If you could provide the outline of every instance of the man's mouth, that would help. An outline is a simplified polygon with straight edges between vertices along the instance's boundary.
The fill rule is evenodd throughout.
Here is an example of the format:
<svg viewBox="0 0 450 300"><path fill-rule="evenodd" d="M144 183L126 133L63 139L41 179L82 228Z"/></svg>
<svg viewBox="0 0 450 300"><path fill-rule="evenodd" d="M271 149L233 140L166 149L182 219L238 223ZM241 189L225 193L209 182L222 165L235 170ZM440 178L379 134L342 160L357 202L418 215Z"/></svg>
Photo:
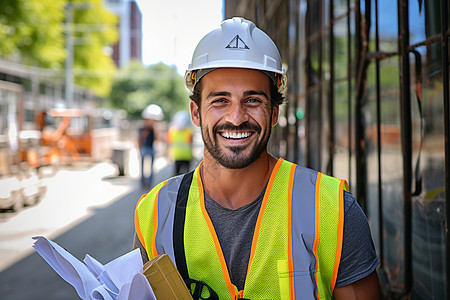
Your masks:
<svg viewBox="0 0 450 300"><path fill-rule="evenodd" d="M220 132L220 135L225 138L228 139L232 139L237 140L247 138L252 135L252 132Z"/></svg>

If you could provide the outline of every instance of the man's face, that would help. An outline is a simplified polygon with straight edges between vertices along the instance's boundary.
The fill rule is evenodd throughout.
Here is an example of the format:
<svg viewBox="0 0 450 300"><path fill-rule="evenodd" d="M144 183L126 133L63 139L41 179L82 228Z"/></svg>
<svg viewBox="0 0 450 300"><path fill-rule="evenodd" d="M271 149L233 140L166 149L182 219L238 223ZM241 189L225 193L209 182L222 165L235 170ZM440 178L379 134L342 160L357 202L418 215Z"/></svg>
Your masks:
<svg viewBox="0 0 450 300"><path fill-rule="evenodd" d="M254 162L266 149L272 126L278 122L278 108L276 104L271 110L270 93L270 80L267 75L257 70L224 68L211 71L202 78L201 103L200 108L192 101L190 105L193 123L201 128L202 135L206 150L205 156L209 154L222 166L232 169L244 168Z"/></svg>

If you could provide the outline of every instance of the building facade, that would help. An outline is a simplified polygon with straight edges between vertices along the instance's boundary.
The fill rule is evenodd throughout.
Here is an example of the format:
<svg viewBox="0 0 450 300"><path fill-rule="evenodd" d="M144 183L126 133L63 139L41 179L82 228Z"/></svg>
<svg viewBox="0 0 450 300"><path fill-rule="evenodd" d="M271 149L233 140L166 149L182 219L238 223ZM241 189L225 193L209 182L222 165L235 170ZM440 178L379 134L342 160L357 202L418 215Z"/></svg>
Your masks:
<svg viewBox="0 0 450 300"><path fill-rule="evenodd" d="M135 60L142 61L142 14L136 1L130 0L105 0L105 6L119 17L119 40L113 47L113 52L112 56L118 68L121 68L127 65L130 61Z"/></svg>
<svg viewBox="0 0 450 300"><path fill-rule="evenodd" d="M276 0L225 0L225 17L242 16L251 20L272 37L280 50L288 77L288 95L285 103L281 108L278 126L273 129L270 146L273 154L337 177L348 180L351 190L369 218L376 248L381 261L378 271L382 283L383 299L450 299L450 237L448 227L450 216L450 83L449 76L450 8L448 0Z"/></svg>

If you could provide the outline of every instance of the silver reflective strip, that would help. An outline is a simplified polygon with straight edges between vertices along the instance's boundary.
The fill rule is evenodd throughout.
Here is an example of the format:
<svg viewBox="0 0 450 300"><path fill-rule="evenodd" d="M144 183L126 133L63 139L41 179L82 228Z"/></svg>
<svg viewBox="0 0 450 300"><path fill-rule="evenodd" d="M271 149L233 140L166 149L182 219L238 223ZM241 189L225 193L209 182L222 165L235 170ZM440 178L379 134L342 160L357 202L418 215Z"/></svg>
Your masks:
<svg viewBox="0 0 450 300"><path fill-rule="evenodd" d="M317 172L297 165L295 171L295 175L293 183L292 198L292 241L293 263L294 276L295 296L296 299L315 299L315 291L316 287L315 276L315 272L316 262L313 251L315 227L315 187L317 176Z"/></svg>
<svg viewBox="0 0 450 300"><path fill-rule="evenodd" d="M167 254L175 265L175 259L173 245L173 229L175 208L177 197L177 193L182 180L183 176L176 176L178 177L171 178L165 186L163 186L159 192L158 201L158 226L156 236L156 247L158 254Z"/></svg>

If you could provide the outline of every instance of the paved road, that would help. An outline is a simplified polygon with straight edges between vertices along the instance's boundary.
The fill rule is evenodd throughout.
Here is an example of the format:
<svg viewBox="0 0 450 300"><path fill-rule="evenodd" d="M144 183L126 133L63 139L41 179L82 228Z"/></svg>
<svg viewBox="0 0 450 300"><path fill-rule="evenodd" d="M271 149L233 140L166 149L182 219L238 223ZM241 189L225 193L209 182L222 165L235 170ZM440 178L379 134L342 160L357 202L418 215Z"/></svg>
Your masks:
<svg viewBox="0 0 450 300"><path fill-rule="evenodd" d="M142 189L137 178L128 176L118 177L114 175L116 171L112 165L103 163L81 169L61 169L57 174L47 179L47 194L41 202L34 207L27 208L16 215L0 220L0 298L4 300L22 299L43 299L50 300L79 299L75 289L61 278L32 248L32 236L43 235L51 239L66 249L81 261L85 254L89 254L104 264L131 250L134 229L133 222L134 209L137 201L146 190ZM172 166L161 162L155 174L155 182L171 176Z"/></svg>

